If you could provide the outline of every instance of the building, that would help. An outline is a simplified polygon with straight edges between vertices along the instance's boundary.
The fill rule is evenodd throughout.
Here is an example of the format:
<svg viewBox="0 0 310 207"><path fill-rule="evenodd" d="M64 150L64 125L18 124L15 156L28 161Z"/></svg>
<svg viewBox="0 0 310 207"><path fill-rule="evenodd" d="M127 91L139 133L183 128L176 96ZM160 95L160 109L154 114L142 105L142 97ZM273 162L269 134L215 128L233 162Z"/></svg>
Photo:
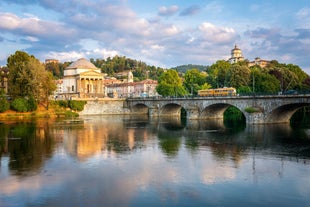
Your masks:
<svg viewBox="0 0 310 207"><path fill-rule="evenodd" d="M266 67L270 62L270 61L265 60L261 59L258 57L253 61L248 63L248 67L254 66L257 65L261 67L262 68Z"/></svg>
<svg viewBox="0 0 310 207"><path fill-rule="evenodd" d="M236 45L235 46L231 51L231 58L227 61L232 64L242 61L244 61L244 57L243 57L241 49ZM271 61L264 60L257 57L254 61L248 62L248 67L250 67L256 65L261 67L262 68L266 67L270 62Z"/></svg>
<svg viewBox="0 0 310 207"><path fill-rule="evenodd" d="M59 62L59 60L55 59L46 59L45 62L45 64L50 64L51 63L58 64Z"/></svg>
<svg viewBox="0 0 310 207"><path fill-rule="evenodd" d="M105 89L106 93L106 96L113 97L125 98L126 97L142 97L157 96L156 87L158 83L156 80L151 80L149 79L138 82L134 82L133 79L133 75L131 71L130 70L127 74L127 79L120 80L114 79L108 79L104 80ZM124 76L124 74L121 75Z"/></svg>
<svg viewBox="0 0 310 207"><path fill-rule="evenodd" d="M156 80L151 80L149 79L138 82L134 82L133 73L130 71L117 74L117 76L125 79L118 79L114 77L107 77L105 74L101 73L100 69L95 66L90 62L84 58L81 58L69 65L64 71L64 78L56 81L57 88L55 94L55 98L61 99L80 98L97 98L110 97L117 98L136 97L140 97L157 96L156 87L158 83Z"/></svg>
<svg viewBox="0 0 310 207"><path fill-rule="evenodd" d="M65 98L72 97L86 98L97 97L104 97L104 88L103 84L104 76L100 69L84 58L81 58L71 64L64 70L63 87L63 94L67 97Z"/></svg>
<svg viewBox="0 0 310 207"><path fill-rule="evenodd" d="M244 61L244 57L243 57L241 49L240 50L236 44L235 46L231 51L231 58L228 60L230 64L236 63L242 61Z"/></svg>

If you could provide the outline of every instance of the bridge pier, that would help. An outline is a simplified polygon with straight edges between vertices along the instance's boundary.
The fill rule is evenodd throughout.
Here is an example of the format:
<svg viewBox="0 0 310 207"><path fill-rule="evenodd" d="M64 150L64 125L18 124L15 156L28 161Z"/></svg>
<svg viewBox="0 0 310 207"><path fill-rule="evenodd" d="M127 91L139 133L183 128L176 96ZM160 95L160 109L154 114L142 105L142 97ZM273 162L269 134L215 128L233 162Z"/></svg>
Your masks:
<svg viewBox="0 0 310 207"><path fill-rule="evenodd" d="M152 117L159 117L160 113L159 109L156 107L151 107L153 108L149 108L148 113L149 116Z"/></svg>
<svg viewBox="0 0 310 207"><path fill-rule="evenodd" d="M199 119L199 113L200 115L199 110L197 107L190 107L192 108L188 108L184 109L186 110L186 115L187 119L193 120L198 119Z"/></svg>
<svg viewBox="0 0 310 207"><path fill-rule="evenodd" d="M262 112L258 112L252 113L243 112L244 115L246 119L246 123L251 124L261 124L265 123L265 116Z"/></svg>

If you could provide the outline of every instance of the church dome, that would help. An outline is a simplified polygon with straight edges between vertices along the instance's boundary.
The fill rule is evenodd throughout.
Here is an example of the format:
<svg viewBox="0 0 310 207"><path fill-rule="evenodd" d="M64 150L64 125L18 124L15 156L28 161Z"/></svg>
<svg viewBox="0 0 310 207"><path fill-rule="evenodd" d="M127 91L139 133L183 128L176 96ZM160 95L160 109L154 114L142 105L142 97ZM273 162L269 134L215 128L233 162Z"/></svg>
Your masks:
<svg viewBox="0 0 310 207"><path fill-rule="evenodd" d="M85 58L81 58L76 61L70 64L67 68L68 69L99 69L96 66L86 59Z"/></svg>

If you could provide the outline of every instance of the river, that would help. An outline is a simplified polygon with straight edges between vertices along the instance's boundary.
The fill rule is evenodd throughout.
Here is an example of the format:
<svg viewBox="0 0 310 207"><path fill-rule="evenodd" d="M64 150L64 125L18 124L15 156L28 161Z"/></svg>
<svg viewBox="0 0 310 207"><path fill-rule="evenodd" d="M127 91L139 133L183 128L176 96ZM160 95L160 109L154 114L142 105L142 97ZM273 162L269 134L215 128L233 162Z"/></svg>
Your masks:
<svg viewBox="0 0 310 207"><path fill-rule="evenodd" d="M225 124L220 120L210 121L186 121L175 118L150 119L146 117L120 116L90 116L75 119L20 121L5 121L0 123L0 206L10 207L59 206L239 206L296 206L301 207L310 205L310 126L292 126L288 124L263 125Z"/></svg>

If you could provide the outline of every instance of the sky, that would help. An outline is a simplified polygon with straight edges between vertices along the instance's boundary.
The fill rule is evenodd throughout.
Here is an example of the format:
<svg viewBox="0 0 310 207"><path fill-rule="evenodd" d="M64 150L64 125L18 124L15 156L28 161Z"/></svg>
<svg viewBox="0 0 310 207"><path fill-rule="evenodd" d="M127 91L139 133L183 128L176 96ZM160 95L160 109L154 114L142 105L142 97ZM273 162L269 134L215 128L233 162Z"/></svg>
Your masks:
<svg viewBox="0 0 310 207"><path fill-rule="evenodd" d="M142 61L150 65L167 68L174 67L185 64L211 65L218 60L228 60L235 43L241 49L245 58L252 61L257 57L267 60L277 60L281 63L291 63L299 66L310 75L310 0L250 0L129 0L0 0L0 65L4 66L7 62L7 58L18 50L22 50L44 62L45 59L57 59L61 61L74 61L80 58L106 58L118 55Z"/></svg>

